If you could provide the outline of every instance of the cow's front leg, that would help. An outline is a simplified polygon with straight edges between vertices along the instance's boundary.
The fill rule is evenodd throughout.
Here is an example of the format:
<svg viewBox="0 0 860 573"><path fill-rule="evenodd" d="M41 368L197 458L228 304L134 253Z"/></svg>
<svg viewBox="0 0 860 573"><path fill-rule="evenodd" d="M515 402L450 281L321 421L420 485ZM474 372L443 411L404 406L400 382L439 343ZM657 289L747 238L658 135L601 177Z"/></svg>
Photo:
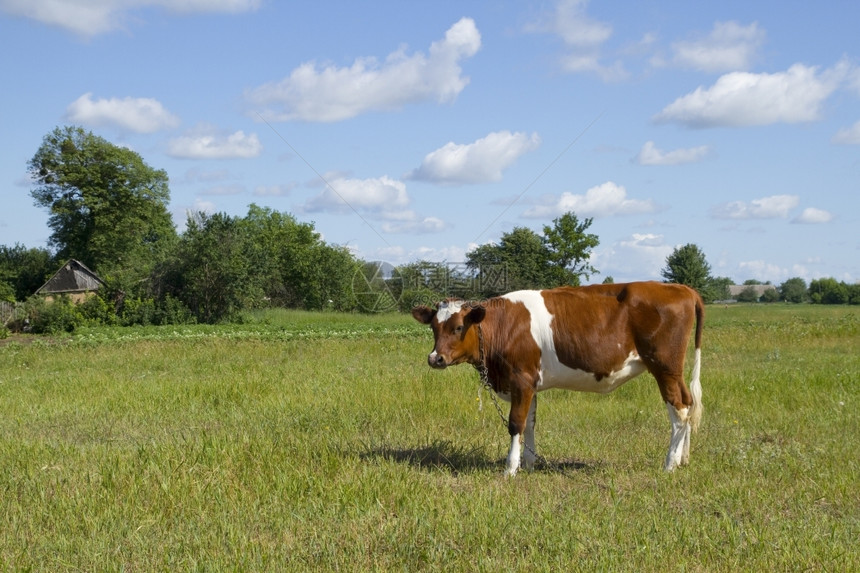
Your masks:
<svg viewBox="0 0 860 573"><path fill-rule="evenodd" d="M509 433L511 436L511 442L507 460L506 474L512 477L516 474L520 466L521 449L520 446L521 439L526 429L527 421L532 404L534 393L531 391L514 391L511 396L511 407L508 424ZM531 440L533 443L533 425Z"/></svg>
<svg viewBox="0 0 860 573"><path fill-rule="evenodd" d="M528 413L525 430L524 443L525 448L522 454L523 459L523 463L526 469L532 470L537 457L536 451L535 436L537 398L536 393L532 398L530 407Z"/></svg>

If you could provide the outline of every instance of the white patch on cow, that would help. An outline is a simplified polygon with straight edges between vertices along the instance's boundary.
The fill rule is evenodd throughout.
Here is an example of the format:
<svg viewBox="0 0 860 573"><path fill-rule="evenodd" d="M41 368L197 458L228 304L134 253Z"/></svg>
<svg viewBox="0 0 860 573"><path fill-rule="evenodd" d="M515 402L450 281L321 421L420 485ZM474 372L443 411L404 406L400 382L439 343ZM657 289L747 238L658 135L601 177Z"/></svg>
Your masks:
<svg viewBox="0 0 860 573"><path fill-rule="evenodd" d="M520 434L517 434L513 436L512 435L510 448L507 460L507 465L506 474L510 477L515 476L520 466Z"/></svg>
<svg viewBox="0 0 860 573"><path fill-rule="evenodd" d="M665 471L673 471L676 467L689 463L689 454L691 427L688 408L683 408L679 411L671 404L667 402L667 409L672 428L670 444L664 466Z"/></svg>
<svg viewBox="0 0 860 573"><path fill-rule="evenodd" d="M464 301L444 301L440 303L436 316L438 322L442 323L448 320L452 316L460 311Z"/></svg>
<svg viewBox="0 0 860 573"><path fill-rule="evenodd" d="M530 313L530 331L541 352L540 378L538 382L538 391L556 388L578 391L605 393L611 392L626 382L645 371L645 365L637 353L631 352L619 370L612 372L599 380L594 373L568 367L560 362L555 346L552 329L553 316L546 307L541 291L533 290L523 290L507 294L501 297L515 303L522 303Z"/></svg>

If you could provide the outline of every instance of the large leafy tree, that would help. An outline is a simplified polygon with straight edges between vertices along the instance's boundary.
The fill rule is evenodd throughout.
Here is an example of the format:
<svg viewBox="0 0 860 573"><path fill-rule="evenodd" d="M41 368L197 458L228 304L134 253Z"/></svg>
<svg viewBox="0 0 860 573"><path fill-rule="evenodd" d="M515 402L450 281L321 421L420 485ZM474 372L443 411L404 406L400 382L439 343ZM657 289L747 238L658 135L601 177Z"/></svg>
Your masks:
<svg viewBox="0 0 860 573"><path fill-rule="evenodd" d="M262 288L267 298L276 305L319 310L329 308L348 311L354 304L351 289L353 276L358 269L356 260L346 248L326 244L312 224L299 222L291 215L251 204L247 215L241 222L249 237L251 246L247 255L255 258L251 263L256 275L264 277Z"/></svg>
<svg viewBox="0 0 860 573"><path fill-rule="evenodd" d="M511 232L503 234L498 244L484 244L467 253L467 266L481 276L481 296L494 296L507 291L550 286L552 282L550 266L550 252L540 235L525 227L515 227Z"/></svg>
<svg viewBox="0 0 860 573"><path fill-rule="evenodd" d="M212 323L229 318L242 310L269 305L313 309L352 310L355 306L351 286L357 267L354 257L344 248L326 244L311 224L297 222L293 216L251 204L247 217L232 217L222 213L194 213L189 218L174 258L159 271L158 294L175 296L191 309L198 321Z"/></svg>
<svg viewBox="0 0 860 573"><path fill-rule="evenodd" d="M779 291L781 298L787 302L796 303L802 303L808 300L807 285L805 280L800 277L794 277L788 279L779 286Z"/></svg>
<svg viewBox="0 0 860 573"><path fill-rule="evenodd" d="M550 261L553 265L551 271L554 283L558 285L580 285L580 276L584 275L586 279L598 272L589 262L591 251L600 243L597 235L586 232L594 220L590 217L580 221L574 212L568 212L553 221L553 226L544 226L544 242L550 252Z"/></svg>
<svg viewBox="0 0 860 573"><path fill-rule="evenodd" d="M849 302L850 298L850 292L848 286L843 282L838 282L835 278L825 278L815 279L811 281L808 289L810 300L816 304L845 304Z"/></svg>
<svg viewBox="0 0 860 573"><path fill-rule="evenodd" d="M239 220L222 213L212 214L194 213L189 215L186 230L179 245L173 265L166 274L166 283L162 289L164 293L175 296L191 309L199 322L213 323L228 318L244 308L253 307L255 301L262 301L263 295L255 276L251 274L248 253L252 246Z"/></svg>
<svg viewBox="0 0 860 573"><path fill-rule="evenodd" d="M660 272L666 282L683 284L691 287L702 293L706 291L709 285L711 278L710 272L711 268L706 259L704 252L695 244L688 244L677 248L666 258L666 266Z"/></svg>
<svg viewBox="0 0 860 573"><path fill-rule="evenodd" d="M598 271L589 264L590 252L599 242L597 236L586 232L592 222L591 218L580 221L575 214L569 212L553 221L552 226L544 226L542 236L525 227L515 227L511 232L503 234L499 243L482 245L467 253L467 266L479 275L483 296L491 296L506 291L527 288L549 288L562 285L579 285L582 274L588 277Z"/></svg>
<svg viewBox="0 0 860 573"><path fill-rule="evenodd" d="M165 171L152 168L134 151L113 144L79 127L67 126L55 129L44 137L42 144L28 164L29 173L36 186L30 191L36 205L49 210L48 224L52 232L49 240L59 259L74 257L103 274L130 272L144 276L176 238L175 228L167 208L169 201L168 177Z"/></svg>

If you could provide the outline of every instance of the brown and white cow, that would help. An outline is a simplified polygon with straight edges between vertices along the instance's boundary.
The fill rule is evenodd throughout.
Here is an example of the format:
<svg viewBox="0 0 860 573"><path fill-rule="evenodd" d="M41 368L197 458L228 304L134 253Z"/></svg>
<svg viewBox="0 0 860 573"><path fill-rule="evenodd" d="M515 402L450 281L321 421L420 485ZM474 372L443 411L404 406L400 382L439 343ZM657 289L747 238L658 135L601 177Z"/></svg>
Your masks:
<svg viewBox="0 0 860 573"><path fill-rule="evenodd" d="M700 378L702 333L704 310L702 299L695 290L682 285L650 282L518 291L477 303L450 298L435 307L418 306L411 312L417 321L431 326L436 343L428 358L429 366L439 369L463 363L486 368L489 381L497 395L511 404L508 427L512 439L507 460L507 474L514 476L520 466L520 438L525 436L524 464L529 469L535 461L534 430L537 392L553 388L602 393L610 392L646 370L656 378L672 427L671 440L664 467L668 472L689 462L690 433L699 425L703 410ZM695 357L690 388L684 382L684 365L687 345L695 322Z"/></svg>

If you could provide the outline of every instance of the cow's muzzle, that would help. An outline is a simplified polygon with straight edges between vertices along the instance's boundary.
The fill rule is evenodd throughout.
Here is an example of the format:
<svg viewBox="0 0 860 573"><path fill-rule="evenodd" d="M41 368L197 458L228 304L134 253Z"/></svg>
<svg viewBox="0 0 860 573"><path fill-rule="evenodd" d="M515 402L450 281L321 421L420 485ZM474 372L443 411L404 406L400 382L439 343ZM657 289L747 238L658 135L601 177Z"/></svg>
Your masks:
<svg viewBox="0 0 860 573"><path fill-rule="evenodd" d="M443 369L447 367L447 363L443 355L434 351L428 355L428 363L431 368L439 369Z"/></svg>

